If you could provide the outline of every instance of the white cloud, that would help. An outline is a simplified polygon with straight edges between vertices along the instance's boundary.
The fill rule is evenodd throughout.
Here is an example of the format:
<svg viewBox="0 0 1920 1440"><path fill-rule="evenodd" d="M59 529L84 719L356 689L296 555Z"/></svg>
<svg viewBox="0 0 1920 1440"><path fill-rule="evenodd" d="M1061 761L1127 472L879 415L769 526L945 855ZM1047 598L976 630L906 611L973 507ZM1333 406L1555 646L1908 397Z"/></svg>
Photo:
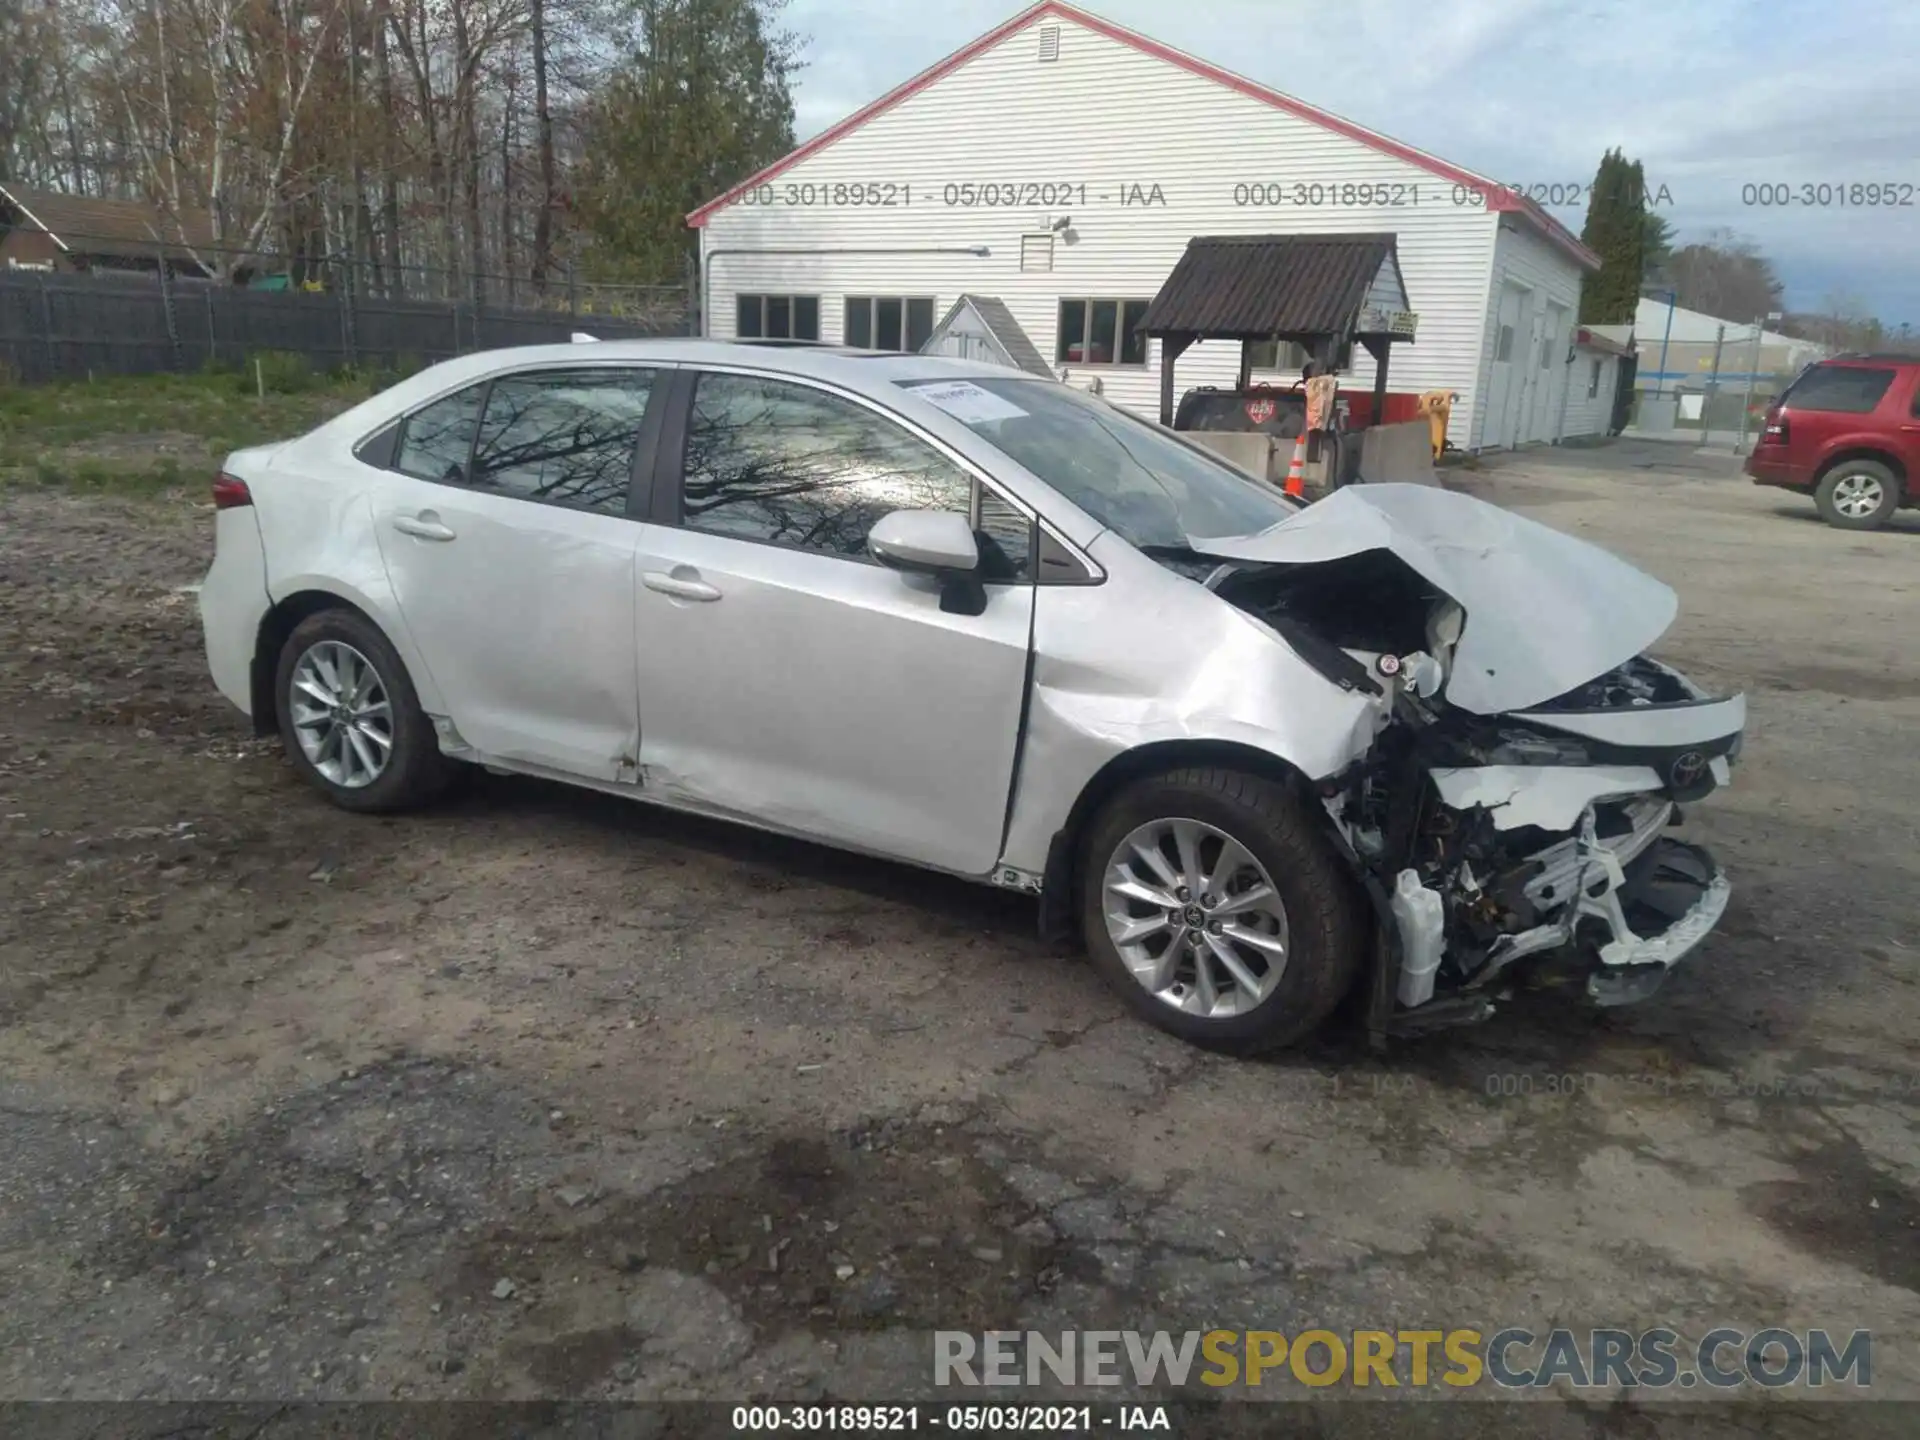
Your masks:
<svg viewBox="0 0 1920 1440"><path fill-rule="evenodd" d="M1257 0L1096 0L1096 13L1468 168L1516 183L1589 180L1602 150L1619 144L1672 193L1668 216L1684 238L1724 225L1748 234L1777 262L1794 306L1816 306L1829 291L1851 291L1891 321L1920 321L1920 173L1920 6L1857 0L1459 0L1441 7L1409 0L1361 0L1319 8ZM810 39L795 96L801 135L816 133L1025 7L1005 0L954 0L926 7L899 0L791 0L785 21ZM1744 205L1742 187L1764 181L1803 185L1879 182L1905 186L1911 206L1875 209ZM1555 212L1577 230L1581 209Z"/></svg>

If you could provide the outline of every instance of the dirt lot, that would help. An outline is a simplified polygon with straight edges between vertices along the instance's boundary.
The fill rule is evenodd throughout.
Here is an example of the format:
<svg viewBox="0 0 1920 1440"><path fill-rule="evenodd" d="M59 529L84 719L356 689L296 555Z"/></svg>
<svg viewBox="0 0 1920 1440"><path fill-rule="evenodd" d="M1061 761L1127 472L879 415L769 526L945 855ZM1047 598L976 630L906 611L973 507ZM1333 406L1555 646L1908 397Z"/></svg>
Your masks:
<svg viewBox="0 0 1920 1440"><path fill-rule="evenodd" d="M1492 1022L1371 1057L1343 1035L1269 1064L1211 1058L1129 1020L1086 967L1036 942L1031 905L1002 894L536 783L491 779L435 814L376 822L326 808L209 688L190 593L208 558L210 514L192 503L0 488L0 1398L927 1396L933 1329L1621 1326L1872 1328L1875 1395L1920 1397L1920 987L1915 814L1920 814L1920 524L1860 537L1820 527L1806 503L1748 486L1723 458L1626 443L1508 458L1462 480L1467 488L1619 549L1680 589L1683 615L1661 652L1705 681L1749 690L1754 715L1736 784L1690 817L1737 882L1725 927L1652 1005L1599 1017L1557 994L1523 996ZM1808 1433L1810 1404L1769 1406L1770 1423Z"/></svg>

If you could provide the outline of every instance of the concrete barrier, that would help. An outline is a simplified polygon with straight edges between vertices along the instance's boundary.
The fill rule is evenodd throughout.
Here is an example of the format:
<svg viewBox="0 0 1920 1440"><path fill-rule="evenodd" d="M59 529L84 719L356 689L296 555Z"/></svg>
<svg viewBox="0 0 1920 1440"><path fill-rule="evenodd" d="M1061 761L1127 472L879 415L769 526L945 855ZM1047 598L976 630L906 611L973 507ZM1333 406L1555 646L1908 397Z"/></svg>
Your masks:
<svg viewBox="0 0 1920 1440"><path fill-rule="evenodd" d="M1369 427L1359 433L1361 448L1358 477L1361 482L1440 485L1433 463L1431 429L1425 418L1417 421Z"/></svg>
<svg viewBox="0 0 1920 1440"><path fill-rule="evenodd" d="M1182 431L1181 437L1208 448L1236 467L1257 479L1276 484L1284 478L1286 457L1279 458L1279 446L1270 435L1254 432ZM1285 456L1290 457L1292 447L1289 441Z"/></svg>
<svg viewBox="0 0 1920 1440"><path fill-rule="evenodd" d="M1640 433L1650 435L1666 435L1675 432L1678 407L1678 397L1672 394L1655 395L1645 394L1640 397L1637 412L1634 418L1634 426Z"/></svg>

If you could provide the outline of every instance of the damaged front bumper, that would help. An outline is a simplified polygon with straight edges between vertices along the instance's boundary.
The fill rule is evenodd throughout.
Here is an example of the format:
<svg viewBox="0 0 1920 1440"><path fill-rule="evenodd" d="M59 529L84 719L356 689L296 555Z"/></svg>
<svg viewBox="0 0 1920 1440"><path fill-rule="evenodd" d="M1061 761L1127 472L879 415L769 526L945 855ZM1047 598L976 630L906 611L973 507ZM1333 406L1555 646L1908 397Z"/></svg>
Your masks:
<svg viewBox="0 0 1920 1440"><path fill-rule="evenodd" d="M1597 1005L1614 1006L1646 1000L1660 987L1675 966L1703 941L1723 916L1732 890L1727 877L1706 849L1660 834L1676 815L1673 803L1647 796L1623 807L1631 827L1614 837L1599 836L1593 807L1583 812L1580 833L1532 857L1536 872L1524 887L1528 898L1554 918L1496 941L1463 988L1483 992L1523 958L1553 952L1572 952L1589 966L1585 992ZM1399 998L1413 1009L1423 998L1402 985Z"/></svg>
<svg viewBox="0 0 1920 1440"><path fill-rule="evenodd" d="M1675 966L1707 937L1724 914L1731 892L1730 883L1707 850L1665 838L1617 876L1605 899L1603 916L1613 936L1596 951L1601 966L1588 977L1587 992L1596 1003L1607 1006L1634 1003L1652 996Z"/></svg>
<svg viewBox="0 0 1920 1440"><path fill-rule="evenodd" d="M1675 672L1641 658L1626 677L1638 685L1661 684L1664 702L1575 710L1547 710L1444 736L1438 726L1400 746L1396 757L1375 757L1321 793L1375 896L1386 938L1371 1014L1375 1030L1408 1033L1487 1018L1521 968L1577 976L1592 1004L1615 1007L1648 999L1719 924L1731 894L1730 882L1707 850L1673 837L1682 803L1702 799L1730 781L1744 725L1744 701L1709 698Z"/></svg>

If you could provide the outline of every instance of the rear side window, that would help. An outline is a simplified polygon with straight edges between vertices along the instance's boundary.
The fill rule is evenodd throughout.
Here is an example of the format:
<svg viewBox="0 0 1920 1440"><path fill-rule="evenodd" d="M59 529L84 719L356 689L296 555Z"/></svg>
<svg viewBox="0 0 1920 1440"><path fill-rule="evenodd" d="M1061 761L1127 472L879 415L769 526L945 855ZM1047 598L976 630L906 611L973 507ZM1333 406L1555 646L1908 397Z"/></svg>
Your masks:
<svg viewBox="0 0 1920 1440"><path fill-rule="evenodd" d="M1893 369L1827 365L1815 365L1791 386L1781 402L1797 410L1863 414L1873 411L1887 392L1895 376Z"/></svg>
<svg viewBox="0 0 1920 1440"><path fill-rule="evenodd" d="M465 483L487 385L483 383L451 395L413 414L405 423L393 468L416 478L443 483Z"/></svg>
<svg viewBox="0 0 1920 1440"><path fill-rule="evenodd" d="M474 488L614 515L625 514L634 453L650 393L652 372L642 369L593 368L579 371L544 371L505 377L494 382L487 401L469 484Z"/></svg>

